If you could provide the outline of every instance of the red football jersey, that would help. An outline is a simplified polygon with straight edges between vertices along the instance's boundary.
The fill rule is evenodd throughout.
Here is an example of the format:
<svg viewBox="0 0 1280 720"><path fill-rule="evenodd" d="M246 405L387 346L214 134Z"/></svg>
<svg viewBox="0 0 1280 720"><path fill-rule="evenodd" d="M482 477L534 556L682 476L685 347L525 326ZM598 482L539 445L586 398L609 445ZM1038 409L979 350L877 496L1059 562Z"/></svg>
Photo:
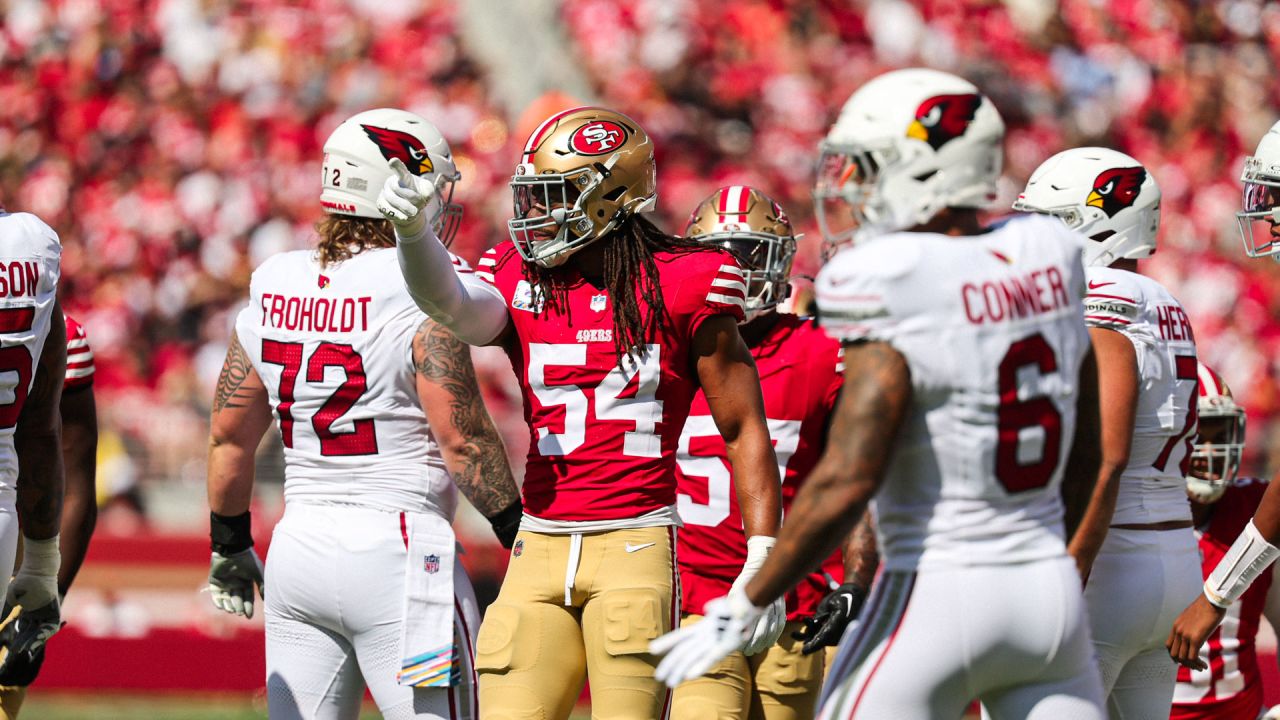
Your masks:
<svg viewBox="0 0 1280 720"><path fill-rule="evenodd" d="M507 301L515 336L505 347L522 391L525 418L532 434L523 488L525 511L536 518L557 521L605 521L632 518L676 504L675 449L698 384L693 368L692 339L697 328L708 318L723 313L741 321L746 294L742 272L732 256L721 250L657 253L655 260L668 317L666 332L646 340L647 351L638 358L619 361L613 338L612 309L608 292L580 278L570 284L566 308L553 309L540 298L515 247L508 241L486 252L478 264L476 275L493 284Z"/></svg>
<svg viewBox="0 0 1280 720"><path fill-rule="evenodd" d="M811 319L783 314L759 345L751 349L761 378L766 415L783 481L782 500L784 513L822 453L827 425L842 383L841 349L839 343L826 335ZM678 562L680 566L684 612L701 614L707 601L726 594L746 559L746 540L723 439L718 433L703 393L697 393L678 450L679 512L685 525L678 534ZM830 591L826 580L819 571L808 577L787 598L788 620L812 615L817 602ZM842 575L839 553L823 565L838 583Z"/></svg>
<svg viewBox="0 0 1280 720"><path fill-rule="evenodd" d="M1268 572L1259 577L1238 601L1230 605L1221 624L1209 637L1199 656L1210 666L1202 672L1179 666L1170 720L1255 720L1263 705L1263 689L1257 661L1255 641L1267 595L1272 583L1272 574ZM1255 478L1238 478L1217 503L1208 525L1200 533L1199 545L1202 557L1202 574L1207 578L1254 515L1268 484L1266 480Z"/></svg>
<svg viewBox="0 0 1280 720"><path fill-rule="evenodd" d="M64 314L66 328L67 346L66 369L64 383L64 391L91 386L95 370L93 354L88 342L86 334L82 325L72 317Z"/></svg>

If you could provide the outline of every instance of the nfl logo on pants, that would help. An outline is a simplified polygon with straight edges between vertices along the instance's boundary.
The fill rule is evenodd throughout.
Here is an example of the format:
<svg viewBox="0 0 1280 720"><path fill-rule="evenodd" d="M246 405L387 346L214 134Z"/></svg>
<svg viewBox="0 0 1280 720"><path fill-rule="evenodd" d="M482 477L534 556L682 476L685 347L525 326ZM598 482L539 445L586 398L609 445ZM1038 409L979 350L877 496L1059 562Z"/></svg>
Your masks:
<svg viewBox="0 0 1280 720"><path fill-rule="evenodd" d="M436 574L440 568L439 556L434 554L424 556L424 570L429 574Z"/></svg>

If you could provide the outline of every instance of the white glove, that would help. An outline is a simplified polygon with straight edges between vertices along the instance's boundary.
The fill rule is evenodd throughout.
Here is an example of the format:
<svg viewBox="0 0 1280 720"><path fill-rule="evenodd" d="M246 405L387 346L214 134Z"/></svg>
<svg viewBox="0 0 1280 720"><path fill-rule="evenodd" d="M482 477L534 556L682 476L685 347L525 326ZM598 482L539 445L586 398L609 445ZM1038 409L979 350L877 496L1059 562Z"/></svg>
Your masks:
<svg viewBox="0 0 1280 720"><path fill-rule="evenodd" d="M422 234L428 222L427 214L423 210L437 194L434 184L409 172L401 160L394 158L389 163L395 175L388 177L378 197L377 208L396 228L399 235L408 238L415 238Z"/></svg>
<svg viewBox="0 0 1280 720"><path fill-rule="evenodd" d="M60 565L59 536L55 536L45 540L34 540L23 536L23 558L21 567L9 584L6 597L6 604L11 607L21 605L25 612L31 612L58 601L57 576Z"/></svg>
<svg viewBox="0 0 1280 720"><path fill-rule="evenodd" d="M1277 705L1268 710L1263 714L1259 716L1259 720L1280 720L1280 705Z"/></svg>
<svg viewBox="0 0 1280 720"><path fill-rule="evenodd" d="M742 649L745 655L753 655L765 651L776 643L784 630L786 621L785 598L779 598L765 608L757 623ZM767 536L753 536L747 539L747 557L742 570L733 583L731 590L745 591L745 586L759 570L776 542L775 538Z"/></svg>
<svg viewBox="0 0 1280 720"><path fill-rule="evenodd" d="M253 617L254 585L258 587L259 594L265 597L263 582L263 564L252 547L229 556L224 556L216 552L212 553L208 584L213 604L225 612L249 618Z"/></svg>
<svg viewBox="0 0 1280 720"><path fill-rule="evenodd" d="M701 676L729 654L739 649L748 638L764 610L753 605L741 589L733 588L728 595L709 601L704 608L704 618L699 622L677 629L652 641L649 646L650 654L666 656L655 670L655 678L674 688L684 682Z"/></svg>

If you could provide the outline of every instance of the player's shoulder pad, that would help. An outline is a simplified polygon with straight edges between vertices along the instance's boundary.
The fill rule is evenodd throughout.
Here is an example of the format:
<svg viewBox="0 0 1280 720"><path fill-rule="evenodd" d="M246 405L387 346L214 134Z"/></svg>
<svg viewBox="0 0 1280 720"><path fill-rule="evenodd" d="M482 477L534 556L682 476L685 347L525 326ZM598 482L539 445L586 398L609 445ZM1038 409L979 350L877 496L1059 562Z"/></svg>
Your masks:
<svg viewBox="0 0 1280 720"><path fill-rule="evenodd" d="M837 339L848 341L874 338L876 327L889 321L893 314L892 292L895 287L904 283L916 270L925 254L926 236L914 233L894 233L842 250L823 267L815 282L815 293L821 325Z"/></svg>
<svg viewBox="0 0 1280 720"><path fill-rule="evenodd" d="M507 240L485 251L477 262L474 270L477 277L492 284L495 282L495 274L505 269L512 263L522 263L523 259L519 255L513 242Z"/></svg>
<svg viewBox="0 0 1280 720"><path fill-rule="evenodd" d="M1127 271L1104 267L1088 267L1086 271L1085 320L1088 326L1123 330L1136 321L1145 298L1142 287L1137 275Z"/></svg>

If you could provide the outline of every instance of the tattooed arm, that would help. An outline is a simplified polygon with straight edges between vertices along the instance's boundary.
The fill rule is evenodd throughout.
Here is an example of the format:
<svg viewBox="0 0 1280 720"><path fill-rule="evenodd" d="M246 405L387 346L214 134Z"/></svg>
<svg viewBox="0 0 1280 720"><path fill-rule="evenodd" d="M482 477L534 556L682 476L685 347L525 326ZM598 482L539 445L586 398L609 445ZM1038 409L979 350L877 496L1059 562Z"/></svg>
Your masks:
<svg viewBox="0 0 1280 720"><path fill-rule="evenodd" d="M839 544L859 521L866 506L881 485L912 398L910 375L905 359L886 342L867 342L845 346L845 383L838 402L824 454L797 495L779 535L775 549L745 591L755 606L762 607L794 586Z"/></svg>
<svg viewBox="0 0 1280 720"><path fill-rule="evenodd" d="M468 347L442 325L427 318L419 327L413 341L413 359L417 372L417 389L421 405L455 483L476 509L493 523L495 531L506 547L513 541L522 511L518 489L511 474L504 445L483 403Z"/></svg>
<svg viewBox="0 0 1280 720"><path fill-rule="evenodd" d="M49 331L35 370L35 377L20 414L14 436L14 442L19 468L17 487L17 511L23 535L32 540L46 540L59 535L64 487L64 463L61 450L62 423L59 409L65 373L66 353L65 325L60 306L55 302Z"/></svg>
<svg viewBox="0 0 1280 720"><path fill-rule="evenodd" d="M208 499L211 511L220 516L237 516L248 512L252 493L254 452L271 422L271 412L266 389L251 363L237 336L233 333L216 388L211 420L208 462Z"/></svg>
<svg viewBox="0 0 1280 720"><path fill-rule="evenodd" d="M844 582L855 584L865 592L871 587L878 568L880 559L875 534L875 529L871 514L865 513L848 537L842 549L844 570Z"/></svg>

